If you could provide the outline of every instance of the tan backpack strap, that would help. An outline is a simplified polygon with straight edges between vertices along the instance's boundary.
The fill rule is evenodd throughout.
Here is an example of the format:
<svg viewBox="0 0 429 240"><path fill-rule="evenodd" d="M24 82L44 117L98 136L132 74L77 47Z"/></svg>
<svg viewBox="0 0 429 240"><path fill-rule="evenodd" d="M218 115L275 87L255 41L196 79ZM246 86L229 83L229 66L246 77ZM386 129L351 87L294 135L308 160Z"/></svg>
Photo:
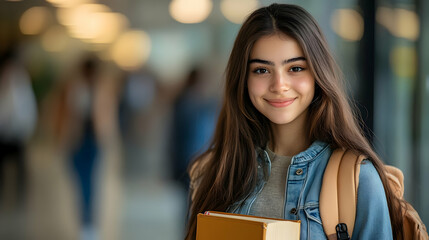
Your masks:
<svg viewBox="0 0 429 240"><path fill-rule="evenodd" d="M322 223L325 233L329 239L336 239L336 232L335 227L339 222L338 204L338 200L337 181L339 167L344 151L340 149L336 149L332 154L329 160L324 173L321 189L319 203L319 209L321 217Z"/></svg>
<svg viewBox="0 0 429 240"><path fill-rule="evenodd" d="M357 155L350 151L347 151L343 157L341 162L338 181L339 191L339 205L340 221L347 224L350 237L351 237L353 232L356 214L357 199L358 187L359 183L360 165L361 163L366 157L362 155Z"/></svg>
<svg viewBox="0 0 429 240"><path fill-rule="evenodd" d="M350 151L345 151L342 149L336 149L332 154L325 170L320 195L320 205L319 207L324 230L329 239L336 239L336 225L340 223L344 223L347 225L349 236L352 237L356 213L357 197L357 193L359 181L360 165L361 161L366 158L363 156L358 156Z"/></svg>

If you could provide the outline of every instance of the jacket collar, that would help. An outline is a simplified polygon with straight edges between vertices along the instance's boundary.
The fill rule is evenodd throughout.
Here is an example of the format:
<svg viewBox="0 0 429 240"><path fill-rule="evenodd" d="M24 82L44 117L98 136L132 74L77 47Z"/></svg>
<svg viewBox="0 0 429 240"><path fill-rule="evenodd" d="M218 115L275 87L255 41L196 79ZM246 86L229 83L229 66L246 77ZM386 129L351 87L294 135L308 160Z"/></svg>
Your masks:
<svg viewBox="0 0 429 240"><path fill-rule="evenodd" d="M329 146L329 144L321 141L316 140L316 141L311 144L309 148L308 148L302 152L292 157L292 161L291 164L295 164L308 162L312 161L325 149ZM258 147L256 150L258 158L258 162L267 164L271 165L270 158L269 160L268 154L265 149Z"/></svg>

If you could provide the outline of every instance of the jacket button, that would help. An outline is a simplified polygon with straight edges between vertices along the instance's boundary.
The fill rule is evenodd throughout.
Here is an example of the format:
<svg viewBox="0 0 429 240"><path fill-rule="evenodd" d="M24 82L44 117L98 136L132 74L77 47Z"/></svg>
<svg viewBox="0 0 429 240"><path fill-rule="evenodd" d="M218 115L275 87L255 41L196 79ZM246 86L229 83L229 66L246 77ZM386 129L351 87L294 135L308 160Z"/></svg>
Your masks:
<svg viewBox="0 0 429 240"><path fill-rule="evenodd" d="M291 214L296 215L297 213L297 209L296 208L292 208L290 211Z"/></svg>
<svg viewBox="0 0 429 240"><path fill-rule="evenodd" d="M303 170L301 168L297 170L296 170L295 174L296 172L296 175L302 175L303 174Z"/></svg>

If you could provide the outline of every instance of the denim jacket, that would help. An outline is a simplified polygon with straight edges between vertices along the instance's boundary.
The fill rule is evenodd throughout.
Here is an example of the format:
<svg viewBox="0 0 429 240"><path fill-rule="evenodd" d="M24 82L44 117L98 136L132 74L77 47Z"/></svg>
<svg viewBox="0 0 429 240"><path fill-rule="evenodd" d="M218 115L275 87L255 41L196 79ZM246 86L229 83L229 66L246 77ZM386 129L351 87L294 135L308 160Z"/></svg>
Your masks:
<svg viewBox="0 0 429 240"><path fill-rule="evenodd" d="M324 170L331 155L332 151L327 143L316 141L306 150L293 157L287 173L287 186L285 197L284 218L291 220L301 220L301 239L327 239L323 229L321 218L319 212L319 196ZM368 161L364 161L361 166L360 170L356 219L352 239L392 239L392 232L387 202L383 186L379 176L372 163ZM258 177L256 186L248 196L230 206L227 211L229 212L248 215L254 201L263 188L270 174L271 168L271 162L267 152L261 148L257 150Z"/></svg>

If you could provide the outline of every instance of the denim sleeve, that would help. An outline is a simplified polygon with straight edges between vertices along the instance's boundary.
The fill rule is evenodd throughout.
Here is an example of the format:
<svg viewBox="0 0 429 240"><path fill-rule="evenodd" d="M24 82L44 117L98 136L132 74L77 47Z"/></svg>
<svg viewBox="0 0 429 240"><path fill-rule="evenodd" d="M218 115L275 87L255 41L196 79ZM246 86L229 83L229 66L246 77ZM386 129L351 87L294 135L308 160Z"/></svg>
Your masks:
<svg viewBox="0 0 429 240"><path fill-rule="evenodd" d="M373 165L370 161L364 160L361 165L360 170L357 203L357 207L355 224L352 236L352 240L363 239L361 240L374 239L393 239L392 235L392 231L389 213L388 206L383 185L378 173Z"/></svg>

